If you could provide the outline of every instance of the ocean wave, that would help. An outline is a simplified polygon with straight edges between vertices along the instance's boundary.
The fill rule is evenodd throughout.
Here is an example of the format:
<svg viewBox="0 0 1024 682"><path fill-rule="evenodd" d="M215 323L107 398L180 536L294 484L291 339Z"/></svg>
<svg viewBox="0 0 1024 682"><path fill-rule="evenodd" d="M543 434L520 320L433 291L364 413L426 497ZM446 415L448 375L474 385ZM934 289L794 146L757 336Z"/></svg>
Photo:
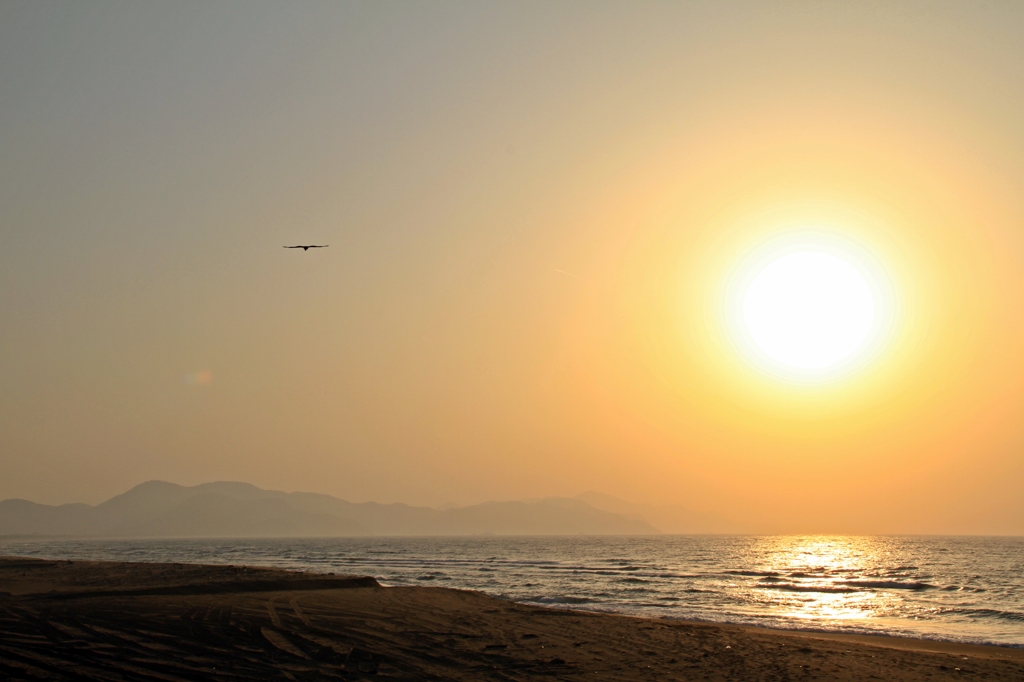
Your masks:
<svg viewBox="0 0 1024 682"><path fill-rule="evenodd" d="M650 577L654 577L668 579L700 579L706 577L698 574L693 574L661 573L657 574L650 574Z"/></svg>
<svg viewBox="0 0 1024 682"><path fill-rule="evenodd" d="M866 589L900 589L917 591L933 589L937 587L929 583L919 582L885 581L855 580L848 581L840 581L836 584Z"/></svg>
<svg viewBox="0 0 1024 682"><path fill-rule="evenodd" d="M1024 622L1024 613L1014 611L1010 611L982 608L975 608L973 609L959 609L956 611L963 615L988 619L994 619L1015 622L1015 623Z"/></svg>
<svg viewBox="0 0 1024 682"><path fill-rule="evenodd" d="M549 604L581 604L592 603L598 600L585 597L559 596L539 596L525 601L530 603Z"/></svg>
<svg viewBox="0 0 1024 682"><path fill-rule="evenodd" d="M851 593L861 591L860 589L849 587L843 587L823 585L805 585L790 583L759 583L758 586L764 589L771 589L794 592L829 593Z"/></svg>
<svg viewBox="0 0 1024 682"><path fill-rule="evenodd" d="M918 591L934 589L937 587L928 583L916 582L886 581L852 580L837 581L827 584L814 584L783 582L769 575L758 582L758 587L797 592L848 593L874 589L892 589Z"/></svg>
<svg viewBox="0 0 1024 682"><path fill-rule="evenodd" d="M424 574L416 577L416 580L421 581L429 581L440 580L449 581L452 579L448 576L443 574Z"/></svg>

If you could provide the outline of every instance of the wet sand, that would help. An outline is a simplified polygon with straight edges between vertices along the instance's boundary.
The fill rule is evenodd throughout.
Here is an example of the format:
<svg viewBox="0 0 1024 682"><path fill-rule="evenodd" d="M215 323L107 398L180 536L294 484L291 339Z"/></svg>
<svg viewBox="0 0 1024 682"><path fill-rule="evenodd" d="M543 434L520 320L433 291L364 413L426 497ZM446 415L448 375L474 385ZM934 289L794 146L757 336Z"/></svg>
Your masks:
<svg viewBox="0 0 1024 682"><path fill-rule="evenodd" d="M133 680L318 680L327 679L468 680L1024 680L1024 650L893 638L813 634L559 610L506 602L473 592L431 587L381 588L373 579L226 566L68 561L0 558L0 679Z"/></svg>

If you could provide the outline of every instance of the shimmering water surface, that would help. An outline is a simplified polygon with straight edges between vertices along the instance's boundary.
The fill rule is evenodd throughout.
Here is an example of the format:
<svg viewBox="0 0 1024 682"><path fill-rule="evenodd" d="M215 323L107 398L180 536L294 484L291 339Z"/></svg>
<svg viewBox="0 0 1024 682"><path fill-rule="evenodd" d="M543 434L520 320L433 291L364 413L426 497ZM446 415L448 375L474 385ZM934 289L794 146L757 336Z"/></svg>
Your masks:
<svg viewBox="0 0 1024 682"><path fill-rule="evenodd" d="M477 590L515 601L661 617L761 625L769 627L898 635L1024 647L1024 538L908 537L821 537L663 536L655 537L531 537L188 540L51 541L0 540L0 554L61 558L265 565L314 571L373 575L386 585L434 585Z"/></svg>

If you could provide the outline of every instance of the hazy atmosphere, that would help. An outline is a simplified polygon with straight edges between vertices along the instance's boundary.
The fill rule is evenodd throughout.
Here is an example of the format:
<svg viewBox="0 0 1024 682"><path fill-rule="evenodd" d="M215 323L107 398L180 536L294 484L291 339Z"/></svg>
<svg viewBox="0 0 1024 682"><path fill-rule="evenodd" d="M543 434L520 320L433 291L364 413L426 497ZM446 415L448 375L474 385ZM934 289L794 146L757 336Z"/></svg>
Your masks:
<svg viewBox="0 0 1024 682"><path fill-rule="evenodd" d="M1024 39L1024 3L666 2L371 2L0 2L0 498L96 504L153 478L187 486L222 480L364 501L438 507L599 493L642 505L683 507L749 532L1024 534ZM776 291L759 253L805 232L854 265L842 290L865 321L827 349L846 363L804 353L736 291Z"/></svg>

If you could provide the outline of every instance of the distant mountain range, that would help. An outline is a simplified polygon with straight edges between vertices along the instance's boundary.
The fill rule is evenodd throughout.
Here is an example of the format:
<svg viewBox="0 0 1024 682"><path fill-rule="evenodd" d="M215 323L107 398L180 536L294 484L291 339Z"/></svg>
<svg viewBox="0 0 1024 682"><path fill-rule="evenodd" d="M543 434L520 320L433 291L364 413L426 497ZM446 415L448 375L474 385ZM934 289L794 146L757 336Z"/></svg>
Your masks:
<svg viewBox="0 0 1024 682"><path fill-rule="evenodd" d="M749 532L749 528L742 527L735 522L715 514L694 511L680 505L656 505L631 503L606 494L590 491L573 498L585 502L594 508L647 522L666 534L722 534L742 532Z"/></svg>
<svg viewBox="0 0 1024 682"><path fill-rule="evenodd" d="M323 494L264 490L245 483L217 482L188 487L161 481L149 481L96 506L84 504L44 505L14 498L0 502L0 535L90 536L95 537L271 537L461 535L487 534L504 535L643 535L663 532L643 516L657 508L634 505L597 493L588 493L578 498L550 498L534 501L489 502L460 508L438 509L401 504L353 503ZM696 525L684 532L705 532ZM680 532L675 525L670 532Z"/></svg>

